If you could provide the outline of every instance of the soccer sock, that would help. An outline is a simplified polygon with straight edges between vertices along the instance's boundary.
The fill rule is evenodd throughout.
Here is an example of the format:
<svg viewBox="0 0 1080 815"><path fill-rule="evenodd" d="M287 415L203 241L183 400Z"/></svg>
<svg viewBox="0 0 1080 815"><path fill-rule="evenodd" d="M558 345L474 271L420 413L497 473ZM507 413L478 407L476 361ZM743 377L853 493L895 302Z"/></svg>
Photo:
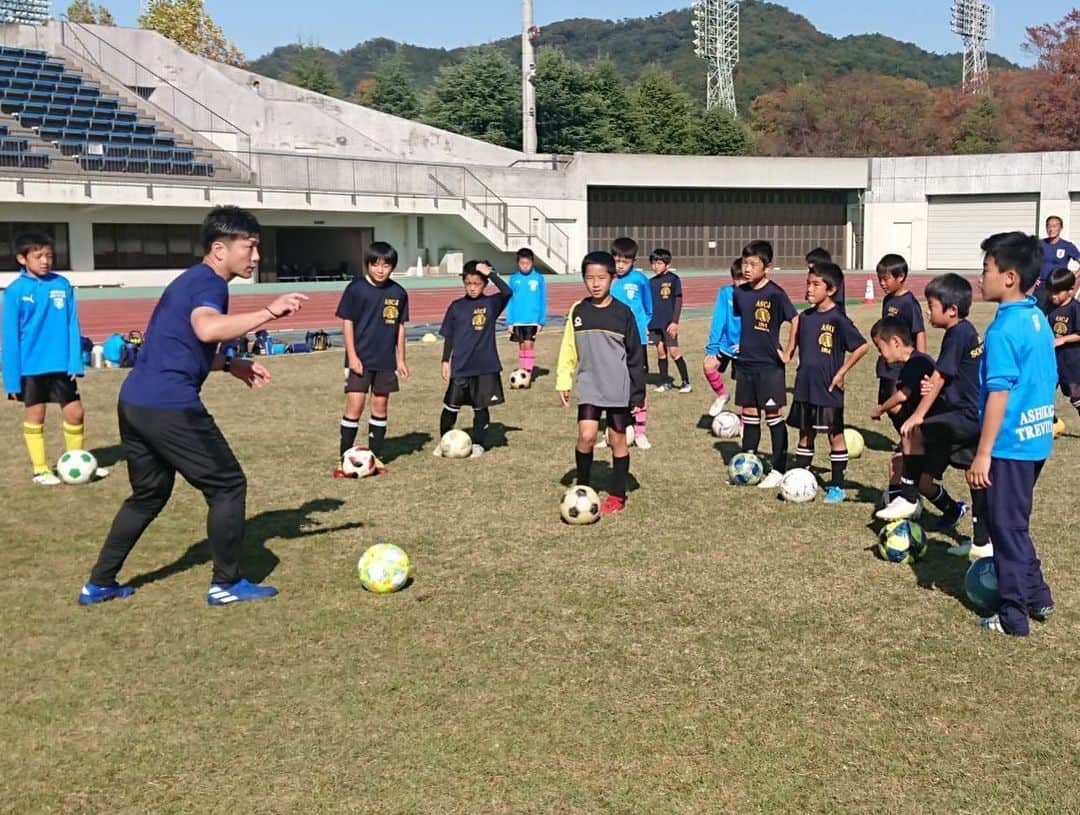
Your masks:
<svg viewBox="0 0 1080 815"><path fill-rule="evenodd" d="M377 417L372 414L369 418L368 438L369 442L368 446L371 451L376 457L380 457L387 430L387 417Z"/></svg>
<svg viewBox="0 0 1080 815"><path fill-rule="evenodd" d="M440 417L440 437L444 435L454 427L459 412L459 408L454 408L444 405Z"/></svg>
<svg viewBox="0 0 1080 815"><path fill-rule="evenodd" d="M84 424L71 424L65 421L63 424L63 430L65 441L66 450L84 450Z"/></svg>
<svg viewBox="0 0 1080 815"><path fill-rule="evenodd" d="M1072 406L1077 410L1078 414L1080 414L1080 400L1076 400L1071 402ZM1056 424L1057 418L1055 414L1055 422Z"/></svg>
<svg viewBox="0 0 1080 815"><path fill-rule="evenodd" d="M661 382L664 383L668 382L670 377L669 370L669 361L666 357L658 359L658 367L661 378Z"/></svg>
<svg viewBox="0 0 1080 815"><path fill-rule="evenodd" d="M830 455L832 481L831 486L837 487L842 489L844 484L844 477L849 458L847 449L840 451L833 450Z"/></svg>
<svg viewBox="0 0 1080 815"><path fill-rule="evenodd" d="M487 433L490 421L490 411L487 407L480 409L474 409L472 442L487 450Z"/></svg>
<svg viewBox="0 0 1080 815"><path fill-rule="evenodd" d="M634 414L635 428L635 435L645 435L646 433L648 399L646 397L645 403L640 411Z"/></svg>
<svg viewBox="0 0 1080 815"><path fill-rule="evenodd" d="M957 507L957 503L946 490L943 485L938 485L938 492L934 497L930 499L934 507L944 514L955 514Z"/></svg>
<svg viewBox="0 0 1080 815"><path fill-rule="evenodd" d="M772 469L781 473L786 472L788 438L787 437L787 429L782 416L777 416L766 420L770 430L772 450Z"/></svg>
<svg viewBox="0 0 1080 815"><path fill-rule="evenodd" d="M522 367L531 374L533 372L535 364L535 352L532 350L525 350L521 352L521 359Z"/></svg>
<svg viewBox="0 0 1080 815"><path fill-rule="evenodd" d="M708 383L716 396L722 397L727 395L727 390L724 384L722 375L719 370L715 370L706 372L705 376Z"/></svg>
<svg viewBox="0 0 1080 815"><path fill-rule="evenodd" d="M746 414L742 414L743 430L743 440L742 451L747 452L756 453L760 444L761 433L760 422L760 415L753 416Z"/></svg>
<svg viewBox="0 0 1080 815"><path fill-rule="evenodd" d="M35 475L51 471L47 459L44 435L44 424L24 423L23 428L24 439Z"/></svg>
<svg viewBox="0 0 1080 815"><path fill-rule="evenodd" d="M610 493L608 494L625 500L630 462L630 457L628 455L621 457L613 457L612 462L613 470Z"/></svg>
<svg viewBox="0 0 1080 815"><path fill-rule="evenodd" d="M796 450L796 467L799 468L808 469L811 464L813 456L813 448L799 445Z"/></svg>
<svg viewBox="0 0 1080 815"><path fill-rule="evenodd" d="M355 419L343 416L340 423L340 456L344 456L345 452L354 447L359 425L359 419Z"/></svg>
<svg viewBox="0 0 1080 815"><path fill-rule="evenodd" d="M680 357L674 361L680 375L682 384L689 384L689 376L687 366L684 357Z"/></svg>
<svg viewBox="0 0 1080 815"><path fill-rule="evenodd" d="M987 522L989 517L987 491L983 489L971 489L973 533L973 544L980 546L990 543L989 527Z"/></svg>
<svg viewBox="0 0 1080 815"><path fill-rule="evenodd" d="M576 477L576 484L583 486L589 486L591 482L591 471L593 460L593 451L583 452L575 449Z"/></svg>
<svg viewBox="0 0 1080 815"><path fill-rule="evenodd" d="M919 497L917 484L922 475L924 463L924 454L905 454L903 457L900 496L913 503L918 503Z"/></svg>

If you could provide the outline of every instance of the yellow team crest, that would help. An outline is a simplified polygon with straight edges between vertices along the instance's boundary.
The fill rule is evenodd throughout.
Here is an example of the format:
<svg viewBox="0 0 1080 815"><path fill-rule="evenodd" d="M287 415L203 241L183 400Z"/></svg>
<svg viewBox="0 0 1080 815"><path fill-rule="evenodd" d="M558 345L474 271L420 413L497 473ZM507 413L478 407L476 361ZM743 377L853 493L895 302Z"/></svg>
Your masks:
<svg viewBox="0 0 1080 815"><path fill-rule="evenodd" d="M826 354L832 353L834 346L834 336L835 326L831 325L823 325L818 339L820 351Z"/></svg>
<svg viewBox="0 0 1080 815"><path fill-rule="evenodd" d="M474 311L471 321L472 326L475 331L482 331L486 325L487 313L487 308L477 308Z"/></svg>
<svg viewBox="0 0 1080 815"><path fill-rule="evenodd" d="M665 300L670 299L672 290L672 286L669 282L665 282L661 284L660 291L660 297Z"/></svg>
<svg viewBox="0 0 1080 815"><path fill-rule="evenodd" d="M399 311L398 300L394 299L386 299L384 302L383 315L384 321L389 324L396 323L398 320Z"/></svg>
<svg viewBox="0 0 1080 815"><path fill-rule="evenodd" d="M1068 318L1063 316L1058 316L1055 320L1053 330L1054 335L1058 337L1066 336L1069 332L1068 322Z"/></svg>
<svg viewBox="0 0 1080 815"><path fill-rule="evenodd" d="M757 330L768 331L771 320L771 305L766 300L758 303L754 311L755 329Z"/></svg>

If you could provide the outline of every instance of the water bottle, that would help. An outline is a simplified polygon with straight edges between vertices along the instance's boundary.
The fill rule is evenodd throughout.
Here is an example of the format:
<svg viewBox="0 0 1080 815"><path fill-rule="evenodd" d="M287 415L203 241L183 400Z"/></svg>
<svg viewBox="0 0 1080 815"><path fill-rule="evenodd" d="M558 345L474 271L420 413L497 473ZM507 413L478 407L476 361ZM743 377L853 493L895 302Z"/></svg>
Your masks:
<svg viewBox="0 0 1080 815"><path fill-rule="evenodd" d="M103 368L104 364L104 353L103 346L99 344L95 344L92 348L91 353L91 360L93 368Z"/></svg>

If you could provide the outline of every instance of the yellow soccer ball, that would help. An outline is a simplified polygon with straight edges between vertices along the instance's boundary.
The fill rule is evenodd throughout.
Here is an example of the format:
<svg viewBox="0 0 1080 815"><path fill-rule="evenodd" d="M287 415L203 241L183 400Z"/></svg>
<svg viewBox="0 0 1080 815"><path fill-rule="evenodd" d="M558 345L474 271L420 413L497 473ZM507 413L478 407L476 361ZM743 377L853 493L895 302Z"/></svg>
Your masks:
<svg viewBox="0 0 1080 815"><path fill-rule="evenodd" d="M1066 426L1063 420L1057 417L1053 424L1053 438L1056 439L1060 436L1065 432Z"/></svg>
<svg viewBox="0 0 1080 815"><path fill-rule="evenodd" d="M857 459L863 454L865 447L864 439L861 433L855 428L848 427L843 431L849 459Z"/></svg>
<svg viewBox="0 0 1080 815"><path fill-rule="evenodd" d="M402 588L410 579L413 573L413 565L409 556L405 551L396 545L387 543L379 543L368 548L361 557L358 563L358 575L363 588L375 594L392 593Z"/></svg>

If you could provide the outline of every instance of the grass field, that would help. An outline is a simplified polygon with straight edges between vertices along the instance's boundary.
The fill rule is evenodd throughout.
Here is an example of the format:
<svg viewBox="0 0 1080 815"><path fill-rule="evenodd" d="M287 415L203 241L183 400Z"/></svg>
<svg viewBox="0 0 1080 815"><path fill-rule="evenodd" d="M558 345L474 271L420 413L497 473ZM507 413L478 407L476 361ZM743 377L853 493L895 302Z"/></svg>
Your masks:
<svg viewBox="0 0 1080 815"><path fill-rule="evenodd" d="M696 393L650 395L650 452L634 451L628 511L588 528L561 525L557 501L573 474L574 414L559 407L551 373L492 412L504 445L477 461L453 462L431 457L441 398L438 346L409 346L413 378L391 402L388 476L356 482L331 480L341 407L339 354L273 359L273 385L252 393L230 377L214 376L203 393L249 476L247 571L281 588L276 600L220 609L204 603L209 574L203 499L185 484L136 549L120 577L139 586L134 598L85 609L74 602L128 484L116 445L115 397L122 371L93 372L85 381L90 444L116 472L103 482L79 488L32 488L20 436L21 411L11 403L0 426L5 509L0 515L1 699L0 810L7 812L200 813L233 809L261 813L715 813L719 812L1080 813L1080 566L1076 565L1080 421L1058 401L1069 427L1038 485L1033 528L1059 613L1025 641L981 632L960 597L964 563L943 553L950 539L931 533L932 552L912 569L875 559L868 520L887 466L886 427L866 419L874 392L872 354L848 380L848 421L862 428L871 449L851 466L852 500L838 507L787 505L760 491L726 486L721 453L700 421L712 398L699 373L705 321L683 324ZM366 595L355 578L356 558L376 540L402 544L417 563L414 585L389 598ZM540 366L553 369L558 337L550 331L539 342ZM59 453L59 418L54 410L48 424L50 448ZM857 306L852 315L867 330L876 309ZM606 485L608 457L597 454L598 488ZM963 495L960 473L950 472L946 484ZM499 340L508 368L514 346Z"/></svg>

